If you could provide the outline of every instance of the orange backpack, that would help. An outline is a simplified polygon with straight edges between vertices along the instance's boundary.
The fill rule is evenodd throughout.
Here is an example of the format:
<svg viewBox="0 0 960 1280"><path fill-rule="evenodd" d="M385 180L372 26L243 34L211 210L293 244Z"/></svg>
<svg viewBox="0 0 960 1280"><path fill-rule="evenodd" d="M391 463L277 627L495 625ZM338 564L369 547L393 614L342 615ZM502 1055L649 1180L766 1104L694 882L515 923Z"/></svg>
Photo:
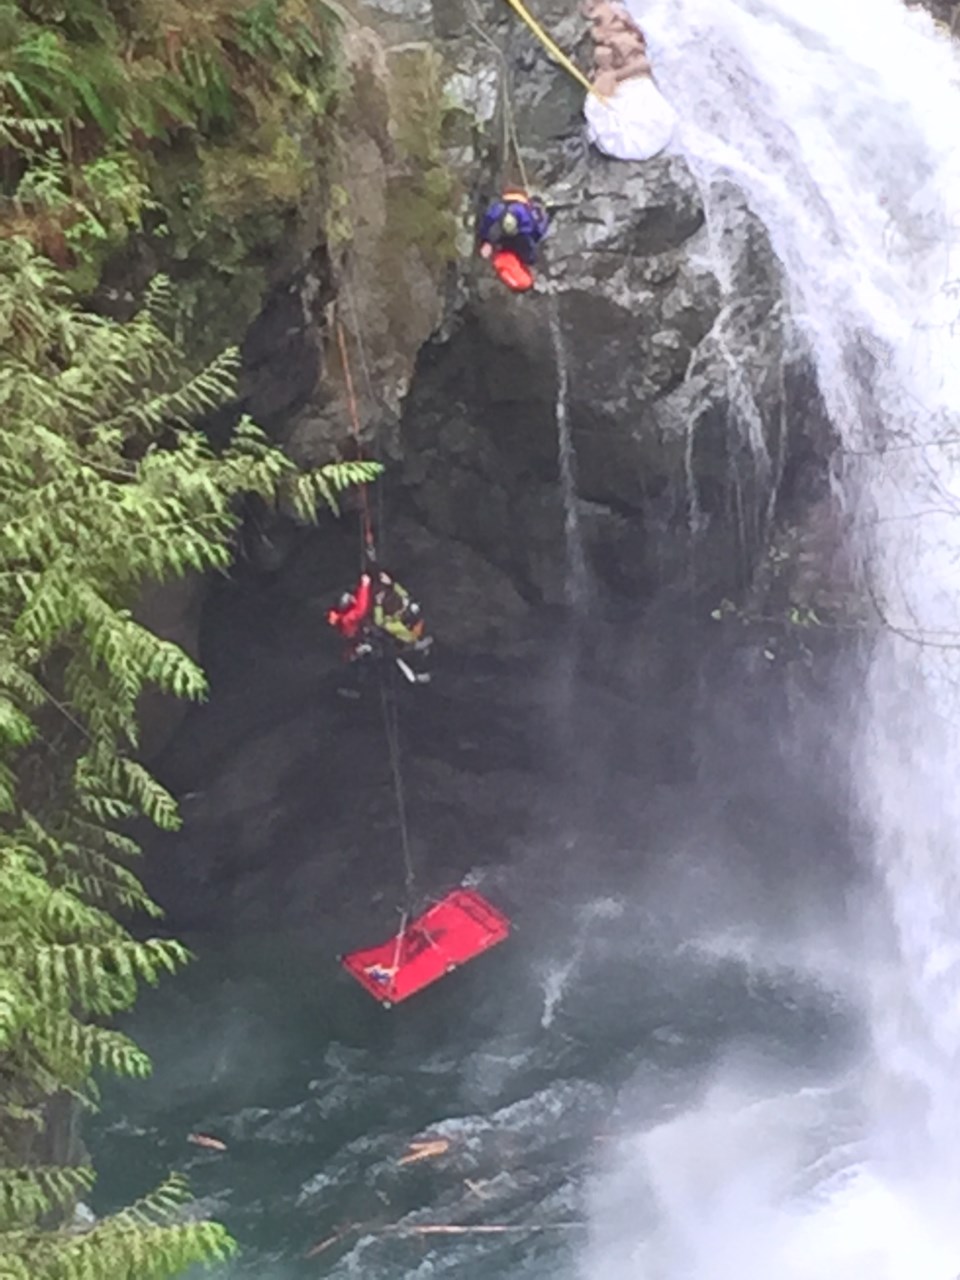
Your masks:
<svg viewBox="0 0 960 1280"><path fill-rule="evenodd" d="M514 292L523 292L529 290L534 282L533 274L527 265L520 260L514 252L500 249L496 251L492 258L492 265L501 281Z"/></svg>

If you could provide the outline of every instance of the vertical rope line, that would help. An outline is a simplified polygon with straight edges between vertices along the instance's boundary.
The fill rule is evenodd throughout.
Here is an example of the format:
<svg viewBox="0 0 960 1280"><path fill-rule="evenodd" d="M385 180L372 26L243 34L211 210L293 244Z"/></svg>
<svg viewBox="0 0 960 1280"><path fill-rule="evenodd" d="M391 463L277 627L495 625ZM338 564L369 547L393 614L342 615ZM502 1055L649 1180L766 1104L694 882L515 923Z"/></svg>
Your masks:
<svg viewBox="0 0 960 1280"><path fill-rule="evenodd" d="M347 351L343 326L338 316L335 323L341 366L344 376L352 434L355 439L359 458L363 461L364 454L359 415L350 364ZM361 491L361 508L363 532L364 553L369 556L374 546L373 529L367 483L360 485Z"/></svg>
<svg viewBox="0 0 960 1280"><path fill-rule="evenodd" d="M408 826L406 801L400 762L399 729L397 708L393 691L387 689L387 676L382 661L378 669L381 704L389 757L391 776L395 797L404 870L404 884L407 903L407 914L411 912L414 893L414 876ZM345 381L351 428L361 460L364 456L359 415L343 326L338 316L335 326L341 364ZM373 530L367 486L363 484L362 489L362 510L365 551L369 555L374 548Z"/></svg>
<svg viewBox="0 0 960 1280"><path fill-rule="evenodd" d="M357 351L360 359L360 365L367 396L372 404L382 406L382 402L375 393L364 341L352 282L353 276L352 264L347 267L342 287L350 314ZM375 526L379 534L381 545L387 546L388 542L384 532L385 526L383 516L386 481L385 477L381 477L375 492L376 502L376 515Z"/></svg>
<svg viewBox="0 0 960 1280"><path fill-rule="evenodd" d="M505 163L509 160L511 149L517 166L523 188L529 192L529 182L520 147L512 100L509 66L504 52L490 35L480 24L482 17L475 0L472 0L472 6L477 16L478 21L469 23L470 28L489 46L499 60L500 64L499 94L503 116L503 149Z"/></svg>
<svg viewBox="0 0 960 1280"><path fill-rule="evenodd" d="M388 691L387 679L392 677L392 667L389 678L381 665L380 672L380 685L381 705L388 745L390 764L396 802L402 854L404 864L407 913L412 913L415 882L409 836L405 792L400 765L400 750L398 717L393 690Z"/></svg>

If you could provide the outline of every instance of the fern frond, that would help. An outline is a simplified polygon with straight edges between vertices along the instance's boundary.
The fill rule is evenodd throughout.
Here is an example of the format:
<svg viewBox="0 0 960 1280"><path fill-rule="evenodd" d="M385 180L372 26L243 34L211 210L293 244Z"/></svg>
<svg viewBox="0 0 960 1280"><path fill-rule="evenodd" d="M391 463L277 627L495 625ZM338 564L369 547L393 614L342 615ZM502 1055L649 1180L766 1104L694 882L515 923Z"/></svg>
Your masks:
<svg viewBox="0 0 960 1280"><path fill-rule="evenodd" d="M174 1174L150 1196L118 1214L102 1218L86 1228L67 1227L44 1233L28 1228L0 1230L0 1258L3 1280L20 1280L21 1276L34 1280L170 1280L196 1264L226 1263L237 1249L221 1225L207 1221L180 1221L189 1206L190 1192L184 1180ZM30 1259L26 1269L17 1269L24 1258Z"/></svg>
<svg viewBox="0 0 960 1280"><path fill-rule="evenodd" d="M10 746L24 746L36 736L37 729L32 720L22 712L7 698L0 696L0 740L5 740Z"/></svg>
<svg viewBox="0 0 960 1280"><path fill-rule="evenodd" d="M375 481L383 472L383 465L375 461L359 460L344 460L327 464L320 469L319 473L333 491L342 492L350 488Z"/></svg>
<svg viewBox="0 0 960 1280"><path fill-rule="evenodd" d="M138 1280L165 1280L178 1275L196 1263L226 1262L236 1251L236 1247L222 1226L211 1221L147 1227L139 1224L135 1229L127 1223L116 1225L108 1218L84 1234L62 1243L63 1272L64 1280ZM108 1258L111 1271L102 1270Z"/></svg>
<svg viewBox="0 0 960 1280"><path fill-rule="evenodd" d="M33 1166L29 1169L0 1167L0 1242L3 1232L32 1226L55 1207L67 1207L92 1188L94 1180L93 1171L88 1167Z"/></svg>
<svg viewBox="0 0 960 1280"><path fill-rule="evenodd" d="M12 114L0 107L0 145L11 148L16 151L39 150L48 144L52 137L60 133L62 126L60 121L52 117L33 116L26 107L27 114Z"/></svg>
<svg viewBox="0 0 960 1280"><path fill-rule="evenodd" d="M338 495L351 487L372 482L382 471L381 464L364 461L342 461L329 464L309 472L294 472L285 477L284 492L296 515L306 521L315 521L317 505L323 504L338 514Z"/></svg>
<svg viewBox="0 0 960 1280"><path fill-rule="evenodd" d="M181 823L178 807L174 798L143 766L122 756L117 762L117 775L129 798L148 819L158 828L169 831L179 830Z"/></svg>
<svg viewBox="0 0 960 1280"><path fill-rule="evenodd" d="M13 768L5 763L0 762L0 813L12 813L16 810L17 780Z"/></svg>
<svg viewBox="0 0 960 1280"><path fill-rule="evenodd" d="M132 404L116 420L116 425L126 431L142 430L152 436L162 428L172 425L186 426L217 406L229 400L236 394L237 378L240 366L239 354L234 348L225 352L204 369L180 385L145 402Z"/></svg>
<svg viewBox="0 0 960 1280"><path fill-rule="evenodd" d="M144 942L123 939L101 943L35 944L0 939L0 963L20 971L34 988L45 1005L62 1011L72 1001L82 1008L98 1014L108 1014L132 1005L139 982L154 985L164 973L174 973L188 961L189 951L173 940L150 939Z"/></svg>
<svg viewBox="0 0 960 1280"><path fill-rule="evenodd" d="M5 1053L26 1025L33 1013L29 993L20 977L0 964L0 1053Z"/></svg>
<svg viewBox="0 0 960 1280"><path fill-rule="evenodd" d="M77 1063L77 1076L83 1081L97 1068L118 1076L137 1078L146 1078L152 1069L149 1057L129 1038L118 1032L72 1020L61 1019L41 1040L41 1044L52 1060Z"/></svg>

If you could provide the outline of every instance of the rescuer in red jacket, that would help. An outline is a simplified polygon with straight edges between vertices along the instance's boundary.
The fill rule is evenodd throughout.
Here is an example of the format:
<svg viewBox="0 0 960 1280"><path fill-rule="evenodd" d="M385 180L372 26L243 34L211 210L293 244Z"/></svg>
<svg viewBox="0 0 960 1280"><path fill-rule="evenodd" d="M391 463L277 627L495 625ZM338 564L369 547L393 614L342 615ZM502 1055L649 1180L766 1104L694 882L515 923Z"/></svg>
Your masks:
<svg viewBox="0 0 960 1280"><path fill-rule="evenodd" d="M341 598L338 606L330 609L327 614L327 622L338 631L347 643L346 657L349 662L362 654L365 641L365 633L369 625L373 600L371 578L369 574L363 573L354 592L345 593Z"/></svg>
<svg viewBox="0 0 960 1280"><path fill-rule="evenodd" d="M419 606L404 587L385 571L380 570L375 589L370 574L363 573L354 592L344 593L338 606L327 611L327 621L346 641L344 657L348 663L370 656L393 660L406 679L415 684L429 683L430 675L411 666L414 654L421 658L429 651L433 638L423 635L424 625Z"/></svg>

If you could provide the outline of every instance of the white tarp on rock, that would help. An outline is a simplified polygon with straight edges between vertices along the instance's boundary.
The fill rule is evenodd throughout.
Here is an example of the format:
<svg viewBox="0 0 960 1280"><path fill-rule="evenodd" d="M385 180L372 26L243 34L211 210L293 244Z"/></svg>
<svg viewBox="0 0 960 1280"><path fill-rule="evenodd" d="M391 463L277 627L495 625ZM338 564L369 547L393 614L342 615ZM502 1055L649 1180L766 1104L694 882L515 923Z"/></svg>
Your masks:
<svg viewBox="0 0 960 1280"><path fill-rule="evenodd" d="M589 139L601 151L611 157L628 161L642 161L654 157L666 147L672 137L677 118L675 110L663 97L650 77L644 75L622 81L611 95L603 100L591 93L587 97L584 108Z"/></svg>

